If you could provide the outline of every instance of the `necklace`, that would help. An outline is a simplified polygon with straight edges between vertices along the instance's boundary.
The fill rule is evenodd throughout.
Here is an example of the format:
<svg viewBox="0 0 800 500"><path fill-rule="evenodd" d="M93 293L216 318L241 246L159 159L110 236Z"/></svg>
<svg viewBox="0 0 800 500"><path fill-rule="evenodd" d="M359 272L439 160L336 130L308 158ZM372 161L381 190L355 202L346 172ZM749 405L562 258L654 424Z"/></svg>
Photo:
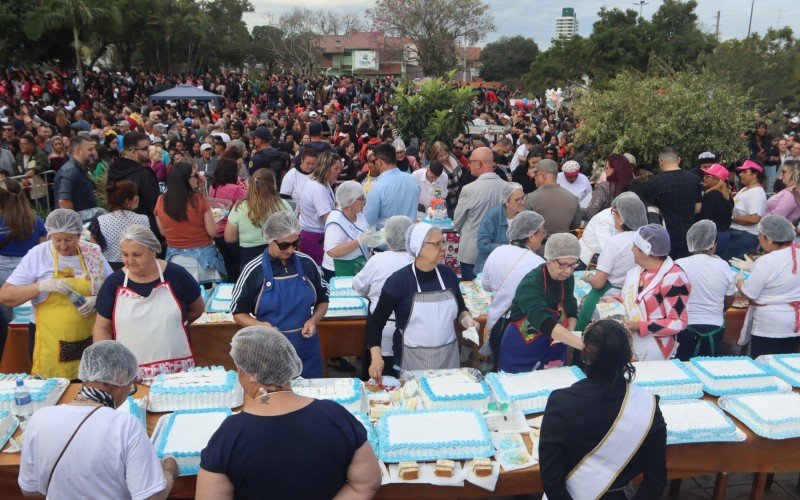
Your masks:
<svg viewBox="0 0 800 500"><path fill-rule="evenodd" d="M286 390L269 391L263 388L259 390L264 393L260 395L255 398L262 404L269 404L269 399L274 395L279 393L294 392L290 389Z"/></svg>

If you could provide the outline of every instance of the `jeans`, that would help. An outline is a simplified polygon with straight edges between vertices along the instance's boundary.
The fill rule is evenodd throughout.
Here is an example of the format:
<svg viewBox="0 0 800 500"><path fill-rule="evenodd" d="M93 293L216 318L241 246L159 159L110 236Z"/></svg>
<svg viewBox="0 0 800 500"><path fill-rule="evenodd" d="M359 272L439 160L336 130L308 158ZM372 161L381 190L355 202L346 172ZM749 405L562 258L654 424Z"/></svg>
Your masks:
<svg viewBox="0 0 800 500"><path fill-rule="evenodd" d="M771 194L775 192L774 185L775 181L777 178L778 165L764 165L765 182L765 186L764 186L766 193Z"/></svg>
<svg viewBox="0 0 800 500"><path fill-rule="evenodd" d="M459 263L461 270L461 281L471 281L476 278L475 271L475 264Z"/></svg>
<svg viewBox="0 0 800 500"><path fill-rule="evenodd" d="M758 248L758 237L748 232L730 228L729 233L730 242L725 252L721 255L724 260L729 260L734 257L742 259L744 254L749 254L755 252Z"/></svg>
<svg viewBox="0 0 800 500"><path fill-rule="evenodd" d="M730 235L729 231L717 232L716 243L717 247L715 253L716 255L720 256L724 255L729 245L730 241Z"/></svg>

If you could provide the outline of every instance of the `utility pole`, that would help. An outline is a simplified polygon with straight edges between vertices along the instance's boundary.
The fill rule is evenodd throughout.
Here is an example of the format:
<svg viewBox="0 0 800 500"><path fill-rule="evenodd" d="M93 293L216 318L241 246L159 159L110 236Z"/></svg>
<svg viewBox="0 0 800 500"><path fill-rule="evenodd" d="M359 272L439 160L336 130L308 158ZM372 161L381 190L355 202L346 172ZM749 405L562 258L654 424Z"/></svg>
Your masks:
<svg viewBox="0 0 800 500"><path fill-rule="evenodd" d="M642 12L643 6L648 4L650 3L644 0L639 0L638 2L634 2L633 5L638 5L640 10L640 16L638 17L642 17Z"/></svg>
<svg viewBox="0 0 800 500"><path fill-rule="evenodd" d="M716 37L717 42L719 42L720 36L719 32L720 20L720 11L717 11L716 20L715 39Z"/></svg>
<svg viewBox="0 0 800 500"><path fill-rule="evenodd" d="M751 34L752 21L754 9L754 6L755 0L751 0L751 7L750 16L749 20L747 37L749 38Z"/></svg>

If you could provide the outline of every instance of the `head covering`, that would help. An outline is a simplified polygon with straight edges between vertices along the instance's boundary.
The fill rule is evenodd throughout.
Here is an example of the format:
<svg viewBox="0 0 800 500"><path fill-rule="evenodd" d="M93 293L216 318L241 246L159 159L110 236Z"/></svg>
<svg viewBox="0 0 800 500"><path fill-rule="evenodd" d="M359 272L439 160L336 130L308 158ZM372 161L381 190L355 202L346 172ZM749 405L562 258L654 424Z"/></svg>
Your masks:
<svg viewBox="0 0 800 500"><path fill-rule="evenodd" d="M706 151L699 154L698 159L701 163L713 163L717 161L716 155L712 152L708 151Z"/></svg>
<svg viewBox="0 0 800 500"><path fill-rule="evenodd" d="M130 350L121 343L113 340L102 340L95 342L84 350L79 366L78 378L84 382L95 382L104 383L116 386L123 386L131 383L138 374L138 362Z"/></svg>
<svg viewBox="0 0 800 500"><path fill-rule="evenodd" d="M759 172L763 173L764 171L763 167L757 163L751 160L745 160L740 167L735 170L740 171L751 169L755 170Z"/></svg>
<svg viewBox="0 0 800 500"><path fill-rule="evenodd" d="M504 205L510 199L512 195L516 190L523 189L519 183L513 182L507 182L503 187L501 191L501 201Z"/></svg>
<svg viewBox="0 0 800 500"><path fill-rule="evenodd" d="M413 223L411 219L406 216L399 215L397 216L393 216L386 220L384 227L385 236L389 250L397 252L406 250L406 232Z"/></svg>
<svg viewBox="0 0 800 500"><path fill-rule="evenodd" d="M710 175L724 181L728 179L729 175L729 171L722 165L717 163L713 163L710 167L701 169L705 174Z"/></svg>
<svg viewBox="0 0 800 500"><path fill-rule="evenodd" d="M59 208L52 211L47 217L45 221L45 227L48 233L55 233L82 234L83 230L83 225L80 217L77 212L70 209Z"/></svg>
<svg viewBox="0 0 800 500"><path fill-rule="evenodd" d="M213 149L213 147L211 144L207 143L203 143L200 147L200 150L203 151Z"/></svg>
<svg viewBox="0 0 800 500"><path fill-rule="evenodd" d="M420 222L408 228L406 235L406 250L414 257L418 256L425 241L427 235L434 227L428 223Z"/></svg>
<svg viewBox="0 0 800 500"><path fill-rule="evenodd" d="M556 162L550 159L544 159L539 161L536 165L533 170L536 171L541 171L552 174L558 174L559 168Z"/></svg>
<svg viewBox="0 0 800 500"><path fill-rule="evenodd" d="M231 342L231 355L237 367L250 376L252 380L263 386L273 385L281 388L302 373L302 363L290 341L275 327L251 326L239 330L234 336Z"/></svg>
<svg viewBox="0 0 800 500"><path fill-rule="evenodd" d="M580 251L580 245L576 236L570 233L556 233L549 237L545 245L544 255L545 261L550 261L563 258L570 258L579 259Z"/></svg>
<svg viewBox="0 0 800 500"><path fill-rule="evenodd" d="M361 183L351 180L342 183L337 189L335 195L336 204L341 208L349 207L351 205L357 200L364 195L364 189Z"/></svg>
<svg viewBox="0 0 800 500"><path fill-rule="evenodd" d="M251 134L252 136L260 139L264 141L271 141L273 137L272 133L271 133L267 127L263 126L258 126Z"/></svg>
<svg viewBox="0 0 800 500"><path fill-rule="evenodd" d="M758 228L759 232L769 239L776 243L784 243L793 241L795 236L795 229L791 222L782 216L771 214L763 217L758 224Z"/></svg>
<svg viewBox="0 0 800 500"><path fill-rule="evenodd" d="M398 138L393 141L392 145L395 149L397 151L404 151L406 150L406 146L404 142L401 138L398 137Z"/></svg>
<svg viewBox="0 0 800 500"><path fill-rule="evenodd" d="M622 196L620 195L612 201L611 206L620 216L625 226L630 230L635 231L647 224L647 212L644 203L636 196Z"/></svg>
<svg viewBox="0 0 800 500"><path fill-rule="evenodd" d="M693 252L701 252L709 249L715 244L717 233L716 225L710 220L705 219L697 222L691 226L686 235L688 251Z"/></svg>
<svg viewBox="0 0 800 500"><path fill-rule="evenodd" d="M536 212L528 210L524 210L516 215L509 224L507 231L508 240L512 242L526 239L538 231L544 225L544 218Z"/></svg>
<svg viewBox="0 0 800 500"><path fill-rule="evenodd" d="M162 249L161 243L149 227L138 224L133 224L125 228L120 235L120 243L127 240L135 242L144 246L158 253L160 253Z"/></svg>
<svg viewBox="0 0 800 500"><path fill-rule="evenodd" d="M580 172L580 165L577 161L573 160L569 160L563 164L562 168L562 172L567 176L573 177L577 177Z"/></svg>
<svg viewBox="0 0 800 500"><path fill-rule="evenodd" d="M791 123L796 124L800 123L800 117L796 116L794 117L792 117L790 121Z"/></svg>
<svg viewBox="0 0 800 500"><path fill-rule="evenodd" d="M650 256L663 257L669 255L671 245L669 235L667 231L663 226L656 224L649 224L640 227L633 241L634 245L647 255Z"/></svg>
<svg viewBox="0 0 800 500"><path fill-rule="evenodd" d="M629 153L623 153L623 157L624 155L628 160L632 167L637 165L637 162L636 157Z"/></svg>
<svg viewBox="0 0 800 500"><path fill-rule="evenodd" d="M301 227L297 217L292 213L284 211L279 211L269 216L262 228L262 234L267 243L296 234L300 234Z"/></svg>

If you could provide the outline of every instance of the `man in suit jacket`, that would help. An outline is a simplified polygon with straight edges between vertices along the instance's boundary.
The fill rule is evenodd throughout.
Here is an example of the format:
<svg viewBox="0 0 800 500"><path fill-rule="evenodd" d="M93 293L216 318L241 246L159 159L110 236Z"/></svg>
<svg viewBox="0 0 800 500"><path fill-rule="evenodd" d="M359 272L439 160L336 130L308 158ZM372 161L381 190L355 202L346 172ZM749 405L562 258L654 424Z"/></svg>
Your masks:
<svg viewBox="0 0 800 500"><path fill-rule="evenodd" d="M502 190L506 183L494 172L495 164L492 150L487 147L479 147L473 151L469 160L470 173L477 179L462 188L454 214L453 224L455 229L459 231L461 236L458 255L463 280L467 281L475 279L474 267L478 257L477 236L480 224L489 209L496 207L502 203Z"/></svg>

